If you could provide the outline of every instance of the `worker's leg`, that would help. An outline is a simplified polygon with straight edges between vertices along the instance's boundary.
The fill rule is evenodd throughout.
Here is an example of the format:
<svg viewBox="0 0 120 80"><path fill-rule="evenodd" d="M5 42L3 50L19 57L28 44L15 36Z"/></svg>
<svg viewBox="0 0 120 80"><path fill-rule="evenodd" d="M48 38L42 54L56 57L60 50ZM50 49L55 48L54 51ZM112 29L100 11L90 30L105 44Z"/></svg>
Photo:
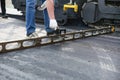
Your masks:
<svg viewBox="0 0 120 80"><path fill-rule="evenodd" d="M52 28L56 30L58 27L57 20L56 22L54 11L54 0L47 0L47 9L50 20L49 26L51 27L49 28Z"/></svg>
<svg viewBox="0 0 120 80"><path fill-rule="evenodd" d="M1 0L1 6L2 14L2 18L8 18L8 15L6 15L6 9L5 0Z"/></svg>
<svg viewBox="0 0 120 80"><path fill-rule="evenodd" d="M5 0L1 0L1 5L2 15L5 15L6 13L5 4Z"/></svg>
<svg viewBox="0 0 120 80"><path fill-rule="evenodd" d="M44 15L44 19L45 29L47 33L52 33L54 30L49 27L49 18L48 14L47 9L44 9L43 12ZM45 1L47 0L42 0L42 3Z"/></svg>
<svg viewBox="0 0 120 80"><path fill-rule="evenodd" d="M36 27L35 24L35 8L36 0L26 0L26 26L27 34L26 32L27 36L28 36L34 32L35 32Z"/></svg>

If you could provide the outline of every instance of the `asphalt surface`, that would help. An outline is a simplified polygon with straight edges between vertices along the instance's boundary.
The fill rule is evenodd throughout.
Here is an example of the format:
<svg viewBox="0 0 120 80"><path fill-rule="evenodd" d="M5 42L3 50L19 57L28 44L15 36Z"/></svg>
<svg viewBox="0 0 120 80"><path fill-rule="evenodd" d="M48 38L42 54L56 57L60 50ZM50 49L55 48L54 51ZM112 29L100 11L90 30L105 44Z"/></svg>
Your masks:
<svg viewBox="0 0 120 80"><path fill-rule="evenodd" d="M24 50L0 54L0 80L120 80L120 33L118 32L114 32L116 33L110 34L97 36L95 37L91 37L83 39L61 43L40 47L33 48ZM0 42L5 41L6 41L25 38L25 22L14 18L7 18L9 19L4 19L0 18L0 33L1 31L0 38ZM39 36L41 33L45 33L44 29L44 25L38 24L37 25L37 29L39 29ZM68 26L66 27L69 29L75 29ZM81 27L83 26L78 26Z"/></svg>
<svg viewBox="0 0 120 80"><path fill-rule="evenodd" d="M0 80L120 80L120 53L120 38L118 34L114 33L112 34L104 35L93 37L78 40L61 43L42 47L33 48L19 51L11 52L3 54L0 54ZM24 38L25 36L25 22L20 20L11 18L5 19L0 18L1 21L0 26L1 33L0 40L7 40ZM37 28L42 29L44 33L44 26L40 24L37 24ZM115 34L117 35L112 35Z"/></svg>

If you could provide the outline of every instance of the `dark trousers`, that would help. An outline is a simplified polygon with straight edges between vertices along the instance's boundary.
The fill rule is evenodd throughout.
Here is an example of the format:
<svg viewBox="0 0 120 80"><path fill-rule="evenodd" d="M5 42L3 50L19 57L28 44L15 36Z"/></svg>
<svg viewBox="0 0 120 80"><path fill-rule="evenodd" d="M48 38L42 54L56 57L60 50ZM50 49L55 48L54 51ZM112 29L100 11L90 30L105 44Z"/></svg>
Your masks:
<svg viewBox="0 0 120 80"><path fill-rule="evenodd" d="M0 0L1 4L2 15L5 15L6 14L6 10L5 5L6 7L5 3L5 0Z"/></svg>

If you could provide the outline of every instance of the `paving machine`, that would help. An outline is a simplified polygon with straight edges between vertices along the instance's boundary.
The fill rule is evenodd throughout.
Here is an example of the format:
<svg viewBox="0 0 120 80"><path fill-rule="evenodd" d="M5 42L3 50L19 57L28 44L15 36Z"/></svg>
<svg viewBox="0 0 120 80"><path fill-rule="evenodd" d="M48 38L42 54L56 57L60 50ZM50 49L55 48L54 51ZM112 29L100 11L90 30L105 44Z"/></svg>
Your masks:
<svg viewBox="0 0 120 80"><path fill-rule="evenodd" d="M120 22L120 0L55 0L55 12L56 18L58 21L60 25L65 25L67 23L68 19L81 19L87 24L101 23L104 24L102 23L113 24L119 24ZM12 4L14 5L14 9L15 8L23 13L24 16L25 14L25 0L12 0ZM36 14L36 18L39 20L43 20L43 15L42 11L38 11L37 9ZM37 0L37 2L36 6L41 5L41 0Z"/></svg>

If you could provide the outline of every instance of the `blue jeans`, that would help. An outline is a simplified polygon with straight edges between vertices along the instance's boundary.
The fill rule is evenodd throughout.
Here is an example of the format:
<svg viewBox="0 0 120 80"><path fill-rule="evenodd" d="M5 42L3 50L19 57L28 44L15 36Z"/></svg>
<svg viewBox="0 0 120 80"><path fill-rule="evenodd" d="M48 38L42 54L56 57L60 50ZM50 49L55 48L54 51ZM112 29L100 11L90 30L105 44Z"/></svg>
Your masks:
<svg viewBox="0 0 120 80"><path fill-rule="evenodd" d="M26 0L26 29L27 33L26 34L27 36L34 32L35 32L36 27L35 24L35 10L36 12L35 7L37 1L35 0ZM44 20L45 28L46 32L52 32L55 30L50 29L49 26L49 19L47 11L47 10L46 8L43 12L44 14ZM43 3L45 0L42 0Z"/></svg>

